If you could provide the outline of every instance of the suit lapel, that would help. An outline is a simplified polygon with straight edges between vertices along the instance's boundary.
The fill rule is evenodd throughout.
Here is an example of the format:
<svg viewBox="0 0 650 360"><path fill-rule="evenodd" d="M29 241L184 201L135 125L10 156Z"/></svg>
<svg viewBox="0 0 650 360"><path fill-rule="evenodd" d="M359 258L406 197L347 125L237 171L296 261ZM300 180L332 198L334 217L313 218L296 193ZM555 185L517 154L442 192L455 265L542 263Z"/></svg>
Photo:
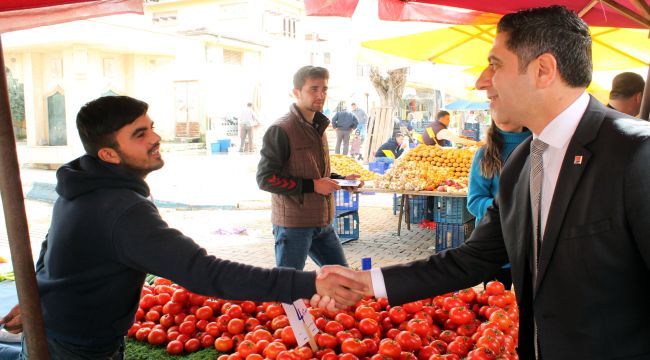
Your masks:
<svg viewBox="0 0 650 360"><path fill-rule="evenodd" d="M588 166L592 155L586 146L596 137L601 124L604 118L604 111L601 104L592 97L588 106L570 142L563 160L548 215L542 245L540 250L537 280L535 287L535 293L544 277L557 243L559 234L567 215L567 210L582 176Z"/></svg>
<svg viewBox="0 0 650 360"><path fill-rule="evenodd" d="M515 189L515 197L517 204L516 208L522 210L515 223L516 228L515 237L516 240L515 249L516 256L511 260L513 269L512 273L516 278L512 280L516 284L524 284L523 275L531 273L531 269L526 270L525 267L531 264L529 260L531 256L532 227L530 197L529 185L530 181L530 162L528 157L521 171ZM527 149L531 148L527 144Z"/></svg>

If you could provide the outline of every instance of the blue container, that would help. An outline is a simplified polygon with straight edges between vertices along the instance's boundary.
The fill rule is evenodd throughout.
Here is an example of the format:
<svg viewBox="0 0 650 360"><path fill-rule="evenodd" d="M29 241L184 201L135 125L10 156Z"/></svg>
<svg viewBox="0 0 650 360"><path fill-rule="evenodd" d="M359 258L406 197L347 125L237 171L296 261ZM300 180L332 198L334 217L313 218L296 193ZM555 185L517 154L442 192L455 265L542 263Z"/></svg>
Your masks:
<svg viewBox="0 0 650 360"><path fill-rule="evenodd" d="M409 222L412 224L418 224L424 220L431 220L431 209L429 197L425 196L417 196L409 195ZM397 196L397 194L394 194L393 201L393 215L397 215L401 204L401 196Z"/></svg>
<svg viewBox="0 0 650 360"><path fill-rule="evenodd" d="M210 144L211 148L211 152L212 154L216 154L220 152L220 145L217 141L217 143L212 143Z"/></svg>
<svg viewBox="0 0 650 360"><path fill-rule="evenodd" d="M359 208L359 193L355 193L345 190L339 190L334 192L335 204L335 208L337 213L341 213L353 211L357 211Z"/></svg>
<svg viewBox="0 0 650 360"><path fill-rule="evenodd" d="M341 243L345 243L359 238L359 217L358 212L354 211L355 212L350 212L339 215L334 218L333 227L339 237Z"/></svg>
<svg viewBox="0 0 650 360"><path fill-rule="evenodd" d="M383 174L384 174L386 170L390 167L390 164L388 163L376 161L375 162L371 162L367 165L369 165L369 170L376 173Z"/></svg>
<svg viewBox="0 0 650 360"><path fill-rule="evenodd" d="M371 258L367 257L368 258L363 258L361 259L362 265L362 270L369 270L373 267L372 266Z"/></svg>
<svg viewBox="0 0 650 360"><path fill-rule="evenodd" d="M221 139L223 140L218 140L219 147L219 151L222 152L228 152L229 146L230 148L231 140L229 139Z"/></svg>
<svg viewBox="0 0 650 360"><path fill-rule="evenodd" d="M463 197L447 197L435 196L432 201L432 205L433 222L442 223L463 224L475 218L467 209L467 198Z"/></svg>
<svg viewBox="0 0 650 360"><path fill-rule="evenodd" d="M457 247L463 244L465 240L469 237L474 229L475 221L470 221L464 224L436 223L435 240L435 248L437 252Z"/></svg>

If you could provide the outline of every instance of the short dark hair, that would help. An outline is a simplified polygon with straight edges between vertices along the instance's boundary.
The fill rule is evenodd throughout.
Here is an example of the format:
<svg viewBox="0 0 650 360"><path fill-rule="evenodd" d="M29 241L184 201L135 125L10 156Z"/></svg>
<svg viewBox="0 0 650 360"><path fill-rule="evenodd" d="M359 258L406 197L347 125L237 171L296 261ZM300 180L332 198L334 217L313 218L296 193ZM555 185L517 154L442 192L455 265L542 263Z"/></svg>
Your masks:
<svg viewBox="0 0 650 360"><path fill-rule="evenodd" d="M436 116L436 120L439 120L446 116L450 115L450 113L446 111L442 110L443 111L439 111Z"/></svg>
<svg viewBox="0 0 650 360"><path fill-rule="evenodd" d="M142 101L126 96L105 96L94 100L82 106L77 115L76 123L80 138L84 148L87 154L94 157L98 157L98 151L104 147L109 147L117 149L118 145L115 139L115 133L124 126L133 122L139 117L147 113L148 108L148 104Z"/></svg>
<svg viewBox="0 0 650 360"><path fill-rule="evenodd" d="M634 95L638 93L643 93L645 85L645 82L642 77L638 74L631 72L624 72L615 76L612 82L612 87L609 96L610 99L624 99L629 98Z"/></svg>
<svg viewBox="0 0 650 360"><path fill-rule="evenodd" d="M253 105L253 104L249 102L248 104L247 102L247 107L252 107Z"/></svg>
<svg viewBox="0 0 650 360"><path fill-rule="evenodd" d="M572 87L586 87L590 84L592 77L592 42L588 26L576 13L562 6L545 7L529 9L505 15L498 23L497 32L510 34L506 47L517 55L519 62L519 71L524 74L530 62L543 54L548 53L554 56L557 62L558 71L567 84Z"/></svg>
<svg viewBox="0 0 650 360"><path fill-rule="evenodd" d="M329 80L329 73L327 69L322 67L304 66L298 70L295 74L293 78L293 84L295 89L301 89L305 83L307 78L312 78Z"/></svg>

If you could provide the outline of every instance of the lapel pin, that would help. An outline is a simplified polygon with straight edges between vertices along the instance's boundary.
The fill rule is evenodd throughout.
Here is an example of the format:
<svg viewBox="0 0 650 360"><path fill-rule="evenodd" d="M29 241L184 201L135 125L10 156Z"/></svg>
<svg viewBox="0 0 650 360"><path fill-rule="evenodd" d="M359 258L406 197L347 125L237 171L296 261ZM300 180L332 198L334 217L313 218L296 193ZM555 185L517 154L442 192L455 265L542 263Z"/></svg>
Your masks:
<svg viewBox="0 0 650 360"><path fill-rule="evenodd" d="M580 165L582 164L583 156L579 155L576 155L574 158L574 165Z"/></svg>

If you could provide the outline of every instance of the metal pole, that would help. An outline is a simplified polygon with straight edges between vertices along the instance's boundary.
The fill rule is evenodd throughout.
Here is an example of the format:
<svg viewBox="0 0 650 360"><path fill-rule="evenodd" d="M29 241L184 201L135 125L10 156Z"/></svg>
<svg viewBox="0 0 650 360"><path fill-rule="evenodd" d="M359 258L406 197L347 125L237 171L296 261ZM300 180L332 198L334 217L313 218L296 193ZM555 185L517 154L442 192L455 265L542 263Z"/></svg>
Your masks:
<svg viewBox="0 0 650 360"><path fill-rule="evenodd" d="M639 117L640 119L649 120L650 110L650 65L648 68L648 76L647 74L643 95L643 97L641 105Z"/></svg>
<svg viewBox="0 0 650 360"><path fill-rule="evenodd" d="M0 68L2 69L0 78L0 192L2 199L13 267L15 273L17 290L25 339L30 359L40 360L49 358L39 295L36 283L34 264L31 249L16 148L12 123L2 46L0 39Z"/></svg>

